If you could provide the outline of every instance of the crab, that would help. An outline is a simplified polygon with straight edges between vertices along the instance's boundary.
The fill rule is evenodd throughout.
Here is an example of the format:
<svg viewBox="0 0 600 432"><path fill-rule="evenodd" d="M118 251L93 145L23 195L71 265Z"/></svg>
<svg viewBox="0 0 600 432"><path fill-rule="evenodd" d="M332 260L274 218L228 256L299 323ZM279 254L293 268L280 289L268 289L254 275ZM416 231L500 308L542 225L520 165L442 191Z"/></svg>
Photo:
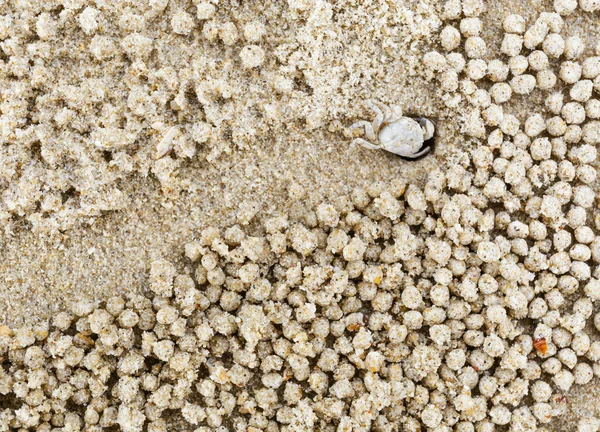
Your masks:
<svg viewBox="0 0 600 432"><path fill-rule="evenodd" d="M350 126L349 131L354 137L354 132L363 128L368 141L362 138L356 138L352 141L352 145L358 144L369 149L382 149L402 157L412 159L418 158L426 154L431 150L431 146L427 145L427 141L433 137L435 128L432 122L424 118L403 117L401 108L397 106L389 106L369 100L368 105L377 114L372 123L365 121L358 121Z"/></svg>

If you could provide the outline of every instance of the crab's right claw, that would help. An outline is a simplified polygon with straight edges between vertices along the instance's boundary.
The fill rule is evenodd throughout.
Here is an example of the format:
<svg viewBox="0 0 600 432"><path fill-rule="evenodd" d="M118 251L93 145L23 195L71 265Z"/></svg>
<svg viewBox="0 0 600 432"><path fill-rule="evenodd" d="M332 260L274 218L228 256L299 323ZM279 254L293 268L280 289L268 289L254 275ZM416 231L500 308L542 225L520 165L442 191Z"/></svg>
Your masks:
<svg viewBox="0 0 600 432"><path fill-rule="evenodd" d="M434 136L435 130L435 128L432 122L427 119L423 118L419 118L418 121L420 125L423 130L424 136L424 140L426 141L430 139Z"/></svg>

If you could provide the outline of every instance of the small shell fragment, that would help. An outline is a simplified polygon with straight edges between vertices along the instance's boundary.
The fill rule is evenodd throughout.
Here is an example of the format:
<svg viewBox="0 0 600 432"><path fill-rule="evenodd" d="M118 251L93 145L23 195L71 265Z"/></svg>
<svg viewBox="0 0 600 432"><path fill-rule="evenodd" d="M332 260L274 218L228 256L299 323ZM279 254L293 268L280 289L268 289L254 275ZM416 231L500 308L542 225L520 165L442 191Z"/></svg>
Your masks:
<svg viewBox="0 0 600 432"><path fill-rule="evenodd" d="M546 340L543 336L539 338L535 338L533 341L533 345L536 350L542 355L544 355L547 353L548 347Z"/></svg>
<svg viewBox="0 0 600 432"><path fill-rule="evenodd" d="M93 346L95 345L95 341L88 335L81 333L77 333L75 336L75 340L82 344L86 345Z"/></svg>
<svg viewBox="0 0 600 432"><path fill-rule="evenodd" d="M175 136L176 136L178 132L178 128L176 126L172 126L157 146L157 151L154 159L159 159L163 157L172 150L173 146L173 140Z"/></svg>

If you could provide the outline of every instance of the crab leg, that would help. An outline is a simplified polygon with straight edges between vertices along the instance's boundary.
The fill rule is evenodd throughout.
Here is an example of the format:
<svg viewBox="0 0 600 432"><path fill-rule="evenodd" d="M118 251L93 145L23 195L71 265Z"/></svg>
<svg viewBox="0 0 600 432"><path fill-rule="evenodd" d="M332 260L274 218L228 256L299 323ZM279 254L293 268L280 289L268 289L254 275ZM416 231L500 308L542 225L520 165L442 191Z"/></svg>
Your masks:
<svg viewBox="0 0 600 432"><path fill-rule="evenodd" d="M369 142L361 138L357 138L352 141L351 146L356 146L354 145L358 144L365 148L373 150L380 149L380 147Z"/></svg>
<svg viewBox="0 0 600 432"><path fill-rule="evenodd" d="M365 135L368 140L373 141L377 141L377 137L372 124L366 121L358 121L351 125L349 129L351 133L355 130L364 127Z"/></svg>
<svg viewBox="0 0 600 432"><path fill-rule="evenodd" d="M368 104L371 109L376 113L376 116L372 123L372 127L373 127L375 133L379 133L378 132L382 124L385 120L386 116L378 106L372 101L368 101Z"/></svg>
<svg viewBox="0 0 600 432"><path fill-rule="evenodd" d="M375 106L383 113L383 122L381 123L387 123L391 122L393 117L394 117L392 110L389 106L377 101L373 100L369 101L371 108L375 109L372 107Z"/></svg>
<svg viewBox="0 0 600 432"><path fill-rule="evenodd" d="M427 147L420 151L420 152L413 154L409 156L401 156L403 157L411 159L414 159L418 158L423 155L427 154L431 149L430 145L429 147L428 145Z"/></svg>

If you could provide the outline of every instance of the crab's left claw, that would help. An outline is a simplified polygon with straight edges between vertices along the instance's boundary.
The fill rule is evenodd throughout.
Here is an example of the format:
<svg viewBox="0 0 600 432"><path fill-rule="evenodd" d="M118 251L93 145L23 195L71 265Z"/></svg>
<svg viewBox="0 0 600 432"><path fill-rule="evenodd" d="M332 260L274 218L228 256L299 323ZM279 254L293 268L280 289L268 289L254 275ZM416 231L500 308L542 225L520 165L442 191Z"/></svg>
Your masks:
<svg viewBox="0 0 600 432"><path fill-rule="evenodd" d="M416 119L420 125L423 131L424 135L424 140L426 141L432 138L435 132L435 128L432 122L427 119L423 118L419 118L417 119Z"/></svg>
<svg viewBox="0 0 600 432"><path fill-rule="evenodd" d="M400 106L394 105L392 106L391 107L391 114L390 121L395 122L393 121L397 121L402 118L403 114L402 108Z"/></svg>

